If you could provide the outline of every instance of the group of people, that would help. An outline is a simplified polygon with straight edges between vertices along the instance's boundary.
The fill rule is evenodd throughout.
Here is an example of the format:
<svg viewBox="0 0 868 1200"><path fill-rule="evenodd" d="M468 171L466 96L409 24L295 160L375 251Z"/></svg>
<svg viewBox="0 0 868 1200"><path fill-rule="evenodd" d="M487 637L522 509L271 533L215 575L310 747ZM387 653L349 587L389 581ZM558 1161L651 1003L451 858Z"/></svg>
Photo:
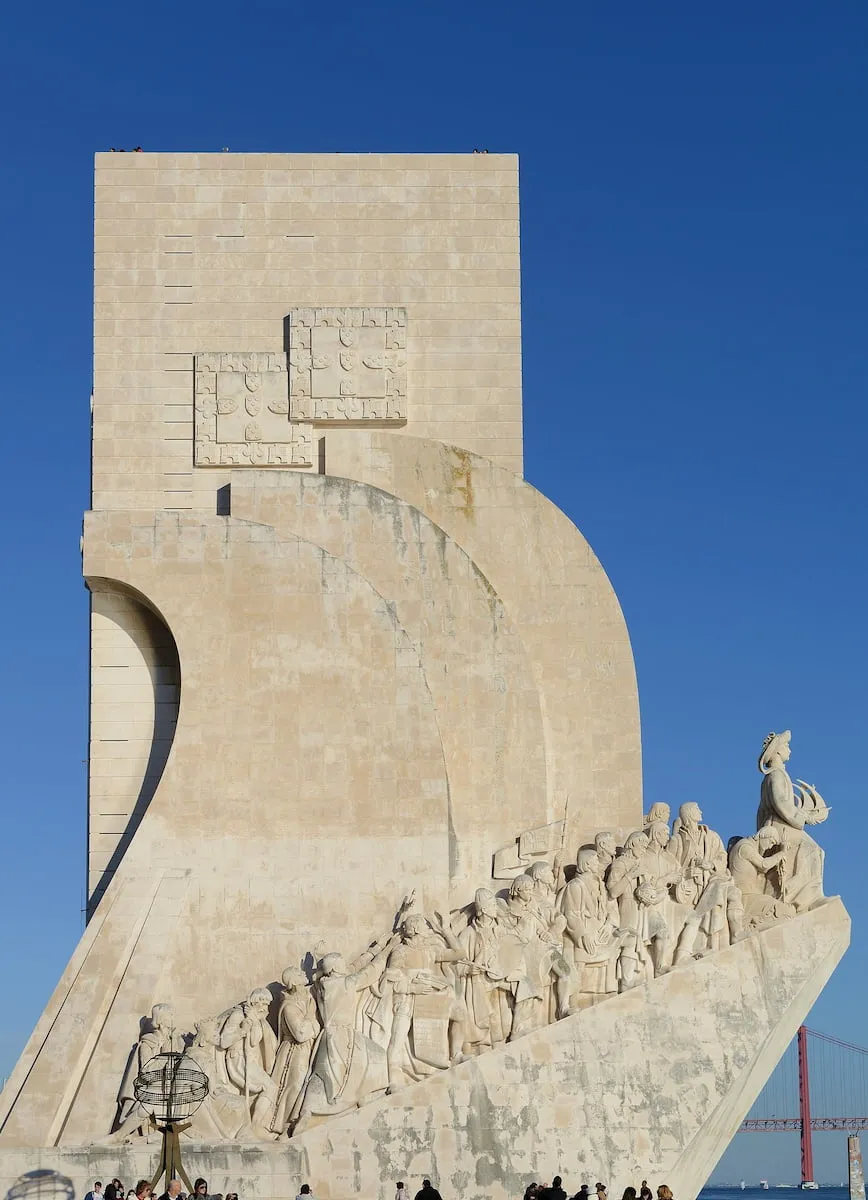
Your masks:
<svg viewBox="0 0 868 1200"><path fill-rule="evenodd" d="M310 976L293 966L282 974L282 989L256 988L242 1001L216 1016L203 1018L186 1038L177 1032L171 1006L155 1005L150 1026L130 1059L119 1095L114 1137L125 1137L144 1122L134 1094L135 1077L151 1056L168 1051L181 1052L209 1078L208 1096L194 1115L192 1138L209 1141L274 1139L301 1132L319 1118L340 1113L535 1030L739 939L748 930L810 907L822 900L822 853L803 828L824 818L828 810L815 790L801 783L797 793L786 771L790 736L788 732L767 737L759 761L763 779L757 834L731 840L728 852L718 834L705 825L698 803L683 803L670 827L669 805L655 803L640 828L620 839L605 830L579 849L574 862L562 853L532 862L499 894L490 886L477 889L472 904L447 916L414 912L414 895L405 897L390 929L352 960L337 952L321 954Z"/></svg>
<svg viewBox="0 0 868 1200"><path fill-rule="evenodd" d="M569 1200L561 1176L555 1176L550 1184L533 1182L529 1184L524 1193L524 1200ZM598 1181L595 1185L595 1195L591 1196L589 1185L582 1184L571 1200L608 1200L608 1188L602 1183ZM632 1186L627 1186L623 1192L622 1200L653 1200L653 1194L647 1180L643 1179L638 1190ZM657 1186L657 1200L673 1200L673 1193L667 1184Z"/></svg>
<svg viewBox="0 0 868 1200"><path fill-rule="evenodd" d="M120 1179L115 1178L103 1188L102 1181L95 1181L92 1190L86 1194L85 1200L133 1200L133 1196L138 1200L239 1200L238 1194L233 1192L209 1194L208 1183L204 1178L196 1179L193 1190L188 1196L183 1190L181 1181L176 1179L169 1182L165 1192L156 1198L149 1181L142 1179L137 1182L134 1189L127 1191Z"/></svg>
<svg viewBox="0 0 868 1200"><path fill-rule="evenodd" d="M85 1200L132 1200L133 1195L139 1200L202 1200L239 1200L238 1193L210 1193L207 1181L203 1178L196 1179L193 1190L188 1196L183 1190L181 1181L175 1178L168 1183L166 1191L156 1199L149 1181L139 1180L133 1192L127 1193L122 1182L116 1178L103 1189L102 1181L95 1181L92 1189L85 1195ZM425 1178L420 1189L416 1192L414 1200L442 1200L439 1192L432 1184L430 1179ZM303 1183L295 1200L315 1200L309 1184ZM410 1200L403 1180L396 1183L395 1200Z"/></svg>

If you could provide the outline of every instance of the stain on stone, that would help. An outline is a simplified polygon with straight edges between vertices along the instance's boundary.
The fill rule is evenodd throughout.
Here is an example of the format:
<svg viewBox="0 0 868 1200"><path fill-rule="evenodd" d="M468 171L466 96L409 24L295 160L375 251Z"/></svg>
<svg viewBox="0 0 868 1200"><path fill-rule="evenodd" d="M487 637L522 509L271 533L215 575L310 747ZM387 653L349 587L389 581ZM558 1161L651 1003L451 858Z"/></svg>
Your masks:
<svg viewBox="0 0 868 1200"><path fill-rule="evenodd" d="M472 477L473 460L470 453L459 448L451 446L446 449L450 459L448 475L448 481L450 488L461 496L462 500L459 510L469 520L473 520L475 515L474 504L473 475Z"/></svg>

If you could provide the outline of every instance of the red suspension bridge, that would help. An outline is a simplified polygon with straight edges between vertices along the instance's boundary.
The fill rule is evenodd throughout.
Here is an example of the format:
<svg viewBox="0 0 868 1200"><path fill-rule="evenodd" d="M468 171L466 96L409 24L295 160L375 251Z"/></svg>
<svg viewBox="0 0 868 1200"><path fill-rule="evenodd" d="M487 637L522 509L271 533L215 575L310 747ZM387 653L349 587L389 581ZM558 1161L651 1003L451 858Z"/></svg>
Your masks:
<svg viewBox="0 0 868 1200"><path fill-rule="evenodd" d="M802 1025L741 1127L740 1132L764 1132L799 1131L801 1146L801 1173L803 1182L814 1181L812 1133L835 1130L856 1132L868 1129L868 1115L837 1115L843 1113L868 1114L868 1049L836 1039Z"/></svg>

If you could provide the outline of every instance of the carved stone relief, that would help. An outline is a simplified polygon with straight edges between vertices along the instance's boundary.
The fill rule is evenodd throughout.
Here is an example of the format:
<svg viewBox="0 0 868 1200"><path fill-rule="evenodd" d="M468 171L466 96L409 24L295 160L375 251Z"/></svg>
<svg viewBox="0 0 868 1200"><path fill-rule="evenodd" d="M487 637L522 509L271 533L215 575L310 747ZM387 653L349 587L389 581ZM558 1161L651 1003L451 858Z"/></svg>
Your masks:
<svg viewBox="0 0 868 1200"><path fill-rule="evenodd" d="M415 896L405 897L389 929L350 962L340 953L302 954L315 965L308 975L296 966L284 971L275 1028L269 1021L272 989L258 988L222 1014L197 1021L195 1035L178 1038L170 1005L155 1005L150 1024L131 1053L118 1095L115 1140L133 1135L144 1120L133 1099L131 1080L150 1055L179 1044L211 1081L208 1101L194 1118L194 1138L219 1140L288 1137L316 1123L499 1046L727 946L768 925L822 904L823 853L803 829L824 820L829 811L816 789L787 775L790 733L768 736L758 763L763 776L757 834L730 840L728 854L719 835L704 824L698 804L682 803L670 829L668 805L654 805L642 829L631 832L619 847L611 833L602 830L567 863L558 824L525 833L499 862L512 871L514 855L533 861L498 893L496 881L476 891L473 902L446 917L414 911Z"/></svg>
<svg viewBox="0 0 868 1200"><path fill-rule="evenodd" d="M289 391L291 420L319 423L366 421L405 421L407 416L406 310L400 308L304 308L290 312Z"/></svg>
<svg viewBox="0 0 868 1200"><path fill-rule="evenodd" d="M290 423L287 362L284 353L240 353L204 353L195 355L194 426L195 462L197 466L250 465L259 466L311 466L313 462L312 425Z"/></svg>

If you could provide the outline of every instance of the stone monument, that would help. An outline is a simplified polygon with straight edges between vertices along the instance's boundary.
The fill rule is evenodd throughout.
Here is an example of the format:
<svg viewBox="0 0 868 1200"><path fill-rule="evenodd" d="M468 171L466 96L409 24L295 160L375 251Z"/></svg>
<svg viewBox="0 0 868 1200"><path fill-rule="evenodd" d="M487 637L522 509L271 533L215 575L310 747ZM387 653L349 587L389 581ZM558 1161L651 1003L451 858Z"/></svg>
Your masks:
<svg viewBox="0 0 868 1200"><path fill-rule="evenodd" d="M840 901L823 896L823 851L806 831L829 814L817 789L789 777L790 732L769 735L761 746L758 830L724 844L695 803L643 810L637 689L628 634L614 593L593 552L570 521L522 478L517 163L513 156L134 154L97 156L92 510L85 517L82 569L92 597L88 927L0 1099L0 1173L5 1189L34 1170L59 1172L82 1194L93 1179L151 1177L158 1143L134 1084L153 1057L182 1054L209 1090L181 1137L187 1172L208 1178L211 1191L284 1198L309 1181L320 1200L390 1196L396 1180L430 1176L448 1196L507 1200L535 1179L667 1182L686 1200L700 1187L847 946L850 926Z"/></svg>

